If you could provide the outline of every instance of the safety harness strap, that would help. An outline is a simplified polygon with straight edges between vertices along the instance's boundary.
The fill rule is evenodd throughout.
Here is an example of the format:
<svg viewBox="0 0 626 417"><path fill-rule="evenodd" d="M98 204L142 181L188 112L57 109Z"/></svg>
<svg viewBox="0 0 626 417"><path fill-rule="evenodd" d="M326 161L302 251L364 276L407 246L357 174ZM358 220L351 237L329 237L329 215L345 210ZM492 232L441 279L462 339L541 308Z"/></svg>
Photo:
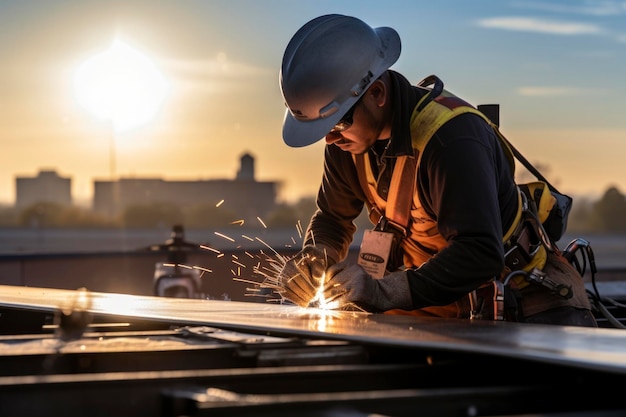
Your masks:
<svg viewBox="0 0 626 417"><path fill-rule="evenodd" d="M418 87L425 88L431 86L429 92L423 96L417 105L411 117L411 136L416 158L404 156L398 157L392 178L384 216L397 225L407 230L409 222L411 203L414 193L399 192L399 190L414 189L417 171L424 149L436 131L448 121L459 115L467 113L473 113L484 119L495 131L502 145L513 174L515 170L514 155L508 142L499 131L498 127L481 112L463 100L443 89L443 84L439 78L433 75L419 82ZM365 163L365 155L353 155L361 187L366 194L369 217L373 224L377 224L383 215L377 208L373 194L376 190L376 184L367 180L374 178L369 164ZM522 210L521 195L518 199L518 209L514 220L503 237L503 241L507 242L513 235L522 218Z"/></svg>
<svg viewBox="0 0 626 417"><path fill-rule="evenodd" d="M411 118L412 134L412 140L413 148L418 152L418 166L425 148L428 143L437 130L448 121L457 116L468 113L476 114L485 120L496 132L505 152L508 161L513 174L515 170L514 156L509 146L508 141L503 140L503 136L500 133L498 127L489 120L484 114L456 96L448 95L443 95L447 93L444 89L442 95L432 99L420 110L420 104L419 102ZM521 196L518 196L518 207L515 218L511 225L503 237L504 242L508 241L512 236L522 217L522 205ZM422 100L428 99L426 95Z"/></svg>
<svg viewBox="0 0 626 417"><path fill-rule="evenodd" d="M499 127L480 111L458 97L443 89L443 83L435 76L429 76L417 85L422 88L429 88L429 91L418 103L410 119L412 145L415 157L402 156L397 159L393 174L388 197L385 207L385 217L405 230L408 230L412 200L415 194L416 176L423 152L432 137L444 124L459 115L469 113L477 115L487 122L496 134L503 149L513 174L515 173L515 158L521 158L519 154L499 130ZM543 268L547 259L546 248L542 245L530 247L523 246L521 233L530 226L527 218L529 207L522 202L527 200L518 186L518 205L515 217L502 239L507 249L507 260L514 262L519 261L520 265L506 265L526 272ZM376 225L383 216L377 208L375 197L376 187L370 164L366 163L364 155L353 155L362 189L366 194L368 200L367 204L370 211L370 220ZM539 199L539 208L533 211L539 218L539 226L552 207L548 190L542 190L545 198ZM512 279L520 289L529 283L521 276L517 276ZM539 183L530 185L530 193L534 193L543 184ZM413 190L411 193L399 191L408 189ZM547 183L548 188L553 188Z"/></svg>
<svg viewBox="0 0 626 417"><path fill-rule="evenodd" d="M399 190L412 190L414 186L417 165L415 158L407 156L401 156L397 158L391 180L384 217L389 221L397 228L402 230L405 234L409 223L409 217L411 205L413 197L413 193L403 192ZM368 202L369 217L373 224L378 224L383 216L377 208L373 194L376 190L376 184L370 184L366 178L373 178L371 171L371 166L364 161L365 154L353 155L357 170L360 184L366 195Z"/></svg>

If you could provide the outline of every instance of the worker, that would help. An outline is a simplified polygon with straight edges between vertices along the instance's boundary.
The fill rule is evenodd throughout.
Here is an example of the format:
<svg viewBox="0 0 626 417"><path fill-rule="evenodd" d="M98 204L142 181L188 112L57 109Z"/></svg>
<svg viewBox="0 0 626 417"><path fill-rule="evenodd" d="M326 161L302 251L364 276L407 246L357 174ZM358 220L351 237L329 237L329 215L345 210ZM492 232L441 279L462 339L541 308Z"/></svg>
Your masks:
<svg viewBox="0 0 626 417"><path fill-rule="evenodd" d="M432 317L505 319L522 322L597 327L582 278L549 241L527 252L531 262L540 248L545 255L521 280L505 262L505 252L516 248L528 226L524 221L521 234L516 228L523 199L515 182L510 159L488 120L472 110L447 119L440 127L430 118L417 117L428 103L444 96L441 80L433 76L420 85L412 85L403 75L390 68L400 56L401 42L398 33L390 27L373 28L355 17L332 14L310 20L296 32L285 49L279 80L286 108L282 131L283 141L290 147L305 147L325 138L323 174L316 201L317 206L304 235L302 250L286 261L276 279L283 299L301 306L316 306L321 296L344 307L351 306L361 310ZM356 229L354 221L365 206L375 227L365 231L358 261L346 260ZM439 100L440 105L453 110L461 99L451 96L449 100ZM414 139L428 130L433 133L422 140L426 146L420 150ZM433 52L423 48L425 61ZM514 229L516 241L510 240Z"/></svg>

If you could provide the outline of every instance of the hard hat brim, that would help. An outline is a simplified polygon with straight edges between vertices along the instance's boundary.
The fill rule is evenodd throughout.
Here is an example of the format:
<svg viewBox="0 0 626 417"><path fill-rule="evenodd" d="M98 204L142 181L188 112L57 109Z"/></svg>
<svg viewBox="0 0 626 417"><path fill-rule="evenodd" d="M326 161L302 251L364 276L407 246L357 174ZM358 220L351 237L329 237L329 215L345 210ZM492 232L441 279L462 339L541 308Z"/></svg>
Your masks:
<svg viewBox="0 0 626 417"><path fill-rule="evenodd" d="M362 95L357 96L350 96L342 103L337 111L327 117L304 121L296 119L287 108L285 112L283 123L282 135L285 143L291 147L303 147L316 143L327 135L330 131L356 102L360 99ZM384 47L384 56L382 60L378 62L376 67L371 69L373 76L363 91L367 91L371 84L396 62L400 55L401 49L401 42L398 34L394 29L387 27L382 27L374 29Z"/></svg>

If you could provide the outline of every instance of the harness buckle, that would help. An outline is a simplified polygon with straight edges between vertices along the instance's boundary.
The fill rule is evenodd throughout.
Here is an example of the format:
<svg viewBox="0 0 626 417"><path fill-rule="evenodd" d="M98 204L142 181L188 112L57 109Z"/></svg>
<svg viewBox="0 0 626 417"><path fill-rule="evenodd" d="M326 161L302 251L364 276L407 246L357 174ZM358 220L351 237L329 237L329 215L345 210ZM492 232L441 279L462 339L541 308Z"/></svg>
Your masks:
<svg viewBox="0 0 626 417"><path fill-rule="evenodd" d="M396 237L399 233L402 239L407 237L407 229L403 226L395 221L391 220L384 216L381 216L374 230L388 232L392 232Z"/></svg>
<svg viewBox="0 0 626 417"><path fill-rule="evenodd" d="M470 308L469 315L471 320L477 320L490 319L496 321L501 321L505 320L505 287L503 283L498 280L493 280L490 282L486 283L477 289L468 293ZM491 301L491 312L489 312L489 301Z"/></svg>
<svg viewBox="0 0 626 417"><path fill-rule="evenodd" d="M494 288L493 303L493 316L494 320L501 321L505 319L504 315L505 303L505 295L504 286L502 282L498 280L494 280L493 283Z"/></svg>

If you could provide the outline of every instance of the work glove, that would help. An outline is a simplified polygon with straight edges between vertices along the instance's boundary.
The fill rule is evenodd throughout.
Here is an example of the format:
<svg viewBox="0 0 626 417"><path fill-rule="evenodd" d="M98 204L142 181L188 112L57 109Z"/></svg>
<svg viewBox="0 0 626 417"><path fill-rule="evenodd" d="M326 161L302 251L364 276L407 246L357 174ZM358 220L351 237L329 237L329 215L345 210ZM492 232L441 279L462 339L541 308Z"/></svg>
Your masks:
<svg viewBox="0 0 626 417"><path fill-rule="evenodd" d="M327 303L337 303L339 308L357 307L368 312L381 312L393 309L413 310L412 301L406 271L399 271L393 272L379 279L375 279L365 271L361 265L344 261L331 266L326 272L326 281L324 292L324 296Z"/></svg>
<svg viewBox="0 0 626 417"><path fill-rule="evenodd" d="M335 262L327 256L326 252L322 249L311 246L308 246L291 258L286 261L281 271L278 275L277 282L280 288L279 292L283 298L288 300L300 306L305 307L315 303L318 292L323 284L325 271L329 265Z"/></svg>

